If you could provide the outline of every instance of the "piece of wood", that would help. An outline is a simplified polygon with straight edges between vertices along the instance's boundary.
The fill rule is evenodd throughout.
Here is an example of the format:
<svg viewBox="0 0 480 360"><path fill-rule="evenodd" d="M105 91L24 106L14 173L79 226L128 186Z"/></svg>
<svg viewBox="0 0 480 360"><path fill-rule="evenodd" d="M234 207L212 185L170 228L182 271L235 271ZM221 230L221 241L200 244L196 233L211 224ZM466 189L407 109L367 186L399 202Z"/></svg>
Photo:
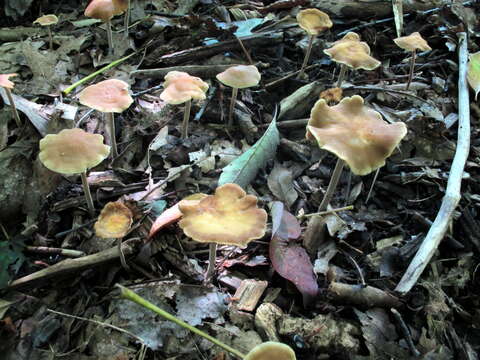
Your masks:
<svg viewBox="0 0 480 360"><path fill-rule="evenodd" d="M252 311L256 308L259 301L264 292L268 285L268 281L260 281L252 279L244 279L240 284L234 295L235 307L239 310L248 311Z"/></svg>
<svg viewBox="0 0 480 360"><path fill-rule="evenodd" d="M350 305L353 305L365 308L379 307L394 308L398 308L402 306L402 304L398 298L386 292L375 287L370 286L354 285L335 282L331 282L328 289L329 295L335 301Z"/></svg>

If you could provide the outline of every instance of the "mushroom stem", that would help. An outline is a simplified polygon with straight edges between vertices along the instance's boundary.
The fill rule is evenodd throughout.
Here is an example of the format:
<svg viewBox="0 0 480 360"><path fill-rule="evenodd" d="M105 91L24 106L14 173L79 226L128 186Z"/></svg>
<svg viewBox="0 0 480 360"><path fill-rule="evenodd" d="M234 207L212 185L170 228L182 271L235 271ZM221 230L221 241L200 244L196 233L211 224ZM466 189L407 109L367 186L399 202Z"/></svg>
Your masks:
<svg viewBox="0 0 480 360"><path fill-rule="evenodd" d="M121 285L117 284L115 286L120 289L120 295L124 298L136 303L143 307L152 311L159 315L165 319L174 323L202 337L225 350L240 359L244 359L246 355L204 332L174 316L153 304L148 301L129 289Z"/></svg>
<svg viewBox="0 0 480 360"><path fill-rule="evenodd" d="M113 36L111 26L111 20L107 20L105 24L106 24L107 33L107 37L109 49L109 53L110 55L113 54Z"/></svg>
<svg viewBox="0 0 480 360"><path fill-rule="evenodd" d="M302 78L305 71L305 69L308 63L312 48L315 36L313 35L309 35L309 40L307 50L305 55L304 60L297 78L300 79Z"/></svg>
<svg viewBox="0 0 480 360"><path fill-rule="evenodd" d="M380 170L380 168L378 168L375 173L374 177L365 201L365 205L367 204L369 200L373 190L375 184L379 174Z"/></svg>
<svg viewBox="0 0 480 360"><path fill-rule="evenodd" d="M93 201L89 187L87 178L86 171L85 171L81 173L81 175L82 183L86 201L88 207L89 213L93 218L95 211Z"/></svg>
<svg viewBox="0 0 480 360"><path fill-rule="evenodd" d="M128 37L128 33L130 18L130 9L131 1L129 0L128 1L127 9L125 15L124 24L125 28L124 37Z"/></svg>
<svg viewBox="0 0 480 360"><path fill-rule="evenodd" d="M407 84L405 90L408 90L413 78L414 69L416 57L416 53L415 49L412 53L412 55L410 65L410 69Z"/></svg>
<svg viewBox="0 0 480 360"><path fill-rule="evenodd" d="M341 86L344 80L347 70L347 66L345 64L341 64L341 67L336 87L341 88Z"/></svg>
<svg viewBox="0 0 480 360"><path fill-rule="evenodd" d="M114 159L118 156L118 152L115 134L115 127L114 114L111 112L105 113L106 115L107 121L108 131L110 134L110 141L112 149L112 158Z"/></svg>
<svg viewBox="0 0 480 360"><path fill-rule="evenodd" d="M185 103L184 115L181 130L181 137L182 139L186 139L188 136L188 131L189 119L191 110L192 100L190 100Z"/></svg>
<svg viewBox="0 0 480 360"><path fill-rule="evenodd" d="M53 48L53 39L52 32L50 26L47 26L47 30L49 38L49 49L52 50Z"/></svg>
<svg viewBox="0 0 480 360"><path fill-rule="evenodd" d="M4 88L9 102L12 109L13 116L16 122L18 127L21 127L22 125L18 112L16 108L14 100L10 89L8 88Z"/></svg>
<svg viewBox="0 0 480 360"><path fill-rule="evenodd" d="M345 161L339 158L338 158L328 186L326 192L322 201L319 207L318 212L321 212L326 210L333 196L335 190L338 184L343 168L345 164Z"/></svg>
<svg viewBox="0 0 480 360"><path fill-rule="evenodd" d="M209 246L209 261L205 278L204 282L210 282L210 280L213 276L215 271L215 264L216 260L217 244L215 243L210 243Z"/></svg>
<svg viewBox="0 0 480 360"><path fill-rule="evenodd" d="M238 93L238 88L234 88L236 87L232 88L232 94L230 106L229 111L228 124L227 122L228 127L231 127L233 124L233 116L236 100Z"/></svg>

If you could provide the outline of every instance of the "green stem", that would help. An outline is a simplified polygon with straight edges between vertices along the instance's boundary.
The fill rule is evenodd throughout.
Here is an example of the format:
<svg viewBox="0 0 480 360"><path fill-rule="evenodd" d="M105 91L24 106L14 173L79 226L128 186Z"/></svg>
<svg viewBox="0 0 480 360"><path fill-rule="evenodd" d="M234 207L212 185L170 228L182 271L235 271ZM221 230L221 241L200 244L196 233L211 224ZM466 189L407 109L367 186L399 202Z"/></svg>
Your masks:
<svg viewBox="0 0 480 360"><path fill-rule="evenodd" d="M81 173L81 176L83 188L87 205L88 207L89 213L93 218L95 211L93 201L89 187L87 178L86 171Z"/></svg>
<svg viewBox="0 0 480 360"><path fill-rule="evenodd" d="M114 114L110 112L106 113L105 113L107 125L108 127L108 131L110 134L110 142L112 149L112 158L115 159L119 156L118 152L115 133L116 135L115 127Z"/></svg>
<svg viewBox="0 0 480 360"><path fill-rule="evenodd" d="M216 265L216 260L217 244L215 243L210 243L209 246L209 261L206 274L205 277L205 283L209 283L214 274Z"/></svg>
<svg viewBox="0 0 480 360"><path fill-rule="evenodd" d="M184 139L188 138L188 131L189 119L191 110L192 100L190 100L185 103L184 115L181 130L181 138Z"/></svg>
<svg viewBox="0 0 480 360"><path fill-rule="evenodd" d="M309 35L309 41L307 49L303 63L297 78L300 79L302 78L306 67L308 63L312 48L315 37L314 35Z"/></svg>
<svg viewBox="0 0 480 360"><path fill-rule="evenodd" d="M239 351L231 347L217 339L183 321L158 307L135 293L127 288L119 284L114 285L121 290L121 297L132 301L138 304L147 309L151 310L162 317L196 334L201 336L216 345L222 348L240 359L244 359L245 355Z"/></svg>
<svg viewBox="0 0 480 360"><path fill-rule="evenodd" d="M22 125L18 112L16 108L14 100L10 89L8 88L4 88L9 102L12 109L13 116L17 124L17 128L18 126L20 128Z"/></svg>
<svg viewBox="0 0 480 360"><path fill-rule="evenodd" d="M410 69L407 84L405 90L408 90L412 81L413 77L414 70L416 57L416 52L415 49L412 53L412 55L410 65Z"/></svg>
<svg viewBox="0 0 480 360"><path fill-rule="evenodd" d="M345 164L345 161L339 158L338 158L328 186L326 192L322 201L319 207L318 212L322 212L326 210L333 196L335 190L338 184L343 168Z"/></svg>
<svg viewBox="0 0 480 360"><path fill-rule="evenodd" d="M229 111L228 123L227 124L228 128L230 128L233 124L233 115L236 101L238 93L238 88L232 88L232 94Z"/></svg>
<svg viewBox="0 0 480 360"><path fill-rule="evenodd" d="M111 56L114 52L113 41L113 36L111 26L111 22L112 21L108 20L104 23L106 24L107 36L108 43L109 49L109 53Z"/></svg>

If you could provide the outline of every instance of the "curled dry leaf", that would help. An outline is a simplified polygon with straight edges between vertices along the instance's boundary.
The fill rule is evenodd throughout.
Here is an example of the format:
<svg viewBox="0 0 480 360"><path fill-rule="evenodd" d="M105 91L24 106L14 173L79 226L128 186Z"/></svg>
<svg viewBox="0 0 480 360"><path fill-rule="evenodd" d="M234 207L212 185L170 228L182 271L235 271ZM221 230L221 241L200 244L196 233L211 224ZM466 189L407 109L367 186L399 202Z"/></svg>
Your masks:
<svg viewBox="0 0 480 360"><path fill-rule="evenodd" d="M468 82L472 88L475 92L475 100L477 100L477 96L480 91L480 51L469 56L468 69L467 78Z"/></svg>

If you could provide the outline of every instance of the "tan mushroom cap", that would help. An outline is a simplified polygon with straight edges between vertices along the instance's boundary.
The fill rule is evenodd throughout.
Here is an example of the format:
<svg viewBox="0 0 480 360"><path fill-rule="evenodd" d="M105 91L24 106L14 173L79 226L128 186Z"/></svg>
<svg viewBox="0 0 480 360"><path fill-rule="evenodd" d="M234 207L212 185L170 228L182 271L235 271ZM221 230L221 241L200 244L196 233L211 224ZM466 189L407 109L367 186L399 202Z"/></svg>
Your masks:
<svg viewBox="0 0 480 360"><path fill-rule="evenodd" d="M209 195L202 199L198 203L188 202L179 202L179 208L183 215L182 219L179 223L185 234L196 241L207 243L213 243L246 247L250 241L261 238L265 235L267 218L266 211L257 207L257 198L252 195L246 195L245 191L238 185L229 183L217 188L214 195Z"/></svg>
<svg viewBox="0 0 480 360"><path fill-rule="evenodd" d="M244 360L296 360L296 356L294 352L288 345L281 343L277 342L269 341L256 346L245 356Z"/></svg>
<svg viewBox="0 0 480 360"><path fill-rule="evenodd" d="M12 81L9 80L10 77L14 77L19 75L15 73L11 73L9 74L0 74L0 87L6 88L9 89L13 89L15 85Z"/></svg>
<svg viewBox="0 0 480 360"><path fill-rule="evenodd" d="M84 172L88 169L94 167L102 162L109 154L111 148L103 143L103 136L98 134L90 134L78 128L72 129L65 129L56 134L50 134L45 136L40 142L40 148L39 159L45 166L52 171L63 174L76 174Z"/></svg>
<svg viewBox="0 0 480 360"><path fill-rule="evenodd" d="M216 75L216 78L225 85L229 86L233 88L246 88L256 86L260 82L261 76L256 66L252 65L237 65L229 68L223 72Z"/></svg>
<svg viewBox="0 0 480 360"><path fill-rule="evenodd" d="M311 115L307 127L307 139L316 139L320 148L324 149L333 153L348 164L353 173L359 175L365 175L383 166L386 160L392 153L401 140L407 133L406 125L402 122L390 124L383 120L379 113L365 106L362 97L357 95L342 99L340 103L331 107L322 99L317 101L311 111Z"/></svg>
<svg viewBox="0 0 480 360"><path fill-rule="evenodd" d="M209 87L209 85L200 78L192 76L187 73L178 71L169 71L165 77L164 88L163 92L160 94L160 98L170 104L176 105L192 100L203 100L207 97L205 94Z"/></svg>
<svg viewBox="0 0 480 360"><path fill-rule="evenodd" d="M50 15L44 15L36 19L33 23L34 24L38 24L42 26L48 26L53 25L58 23L58 18L57 16L53 14L48 14Z"/></svg>
<svg viewBox="0 0 480 360"><path fill-rule="evenodd" d="M119 15L125 12L128 8L128 0L112 0L115 8L115 12L114 15Z"/></svg>
<svg viewBox="0 0 480 360"><path fill-rule="evenodd" d="M132 224L133 219L133 215L130 209L120 201L107 203L102 210L98 219L94 225L96 236L102 238L122 238L127 234Z"/></svg>
<svg viewBox="0 0 480 360"><path fill-rule="evenodd" d="M99 19L105 22L109 21L112 17L119 14L112 0L92 0L89 4L85 10L84 15L91 18Z"/></svg>
<svg viewBox="0 0 480 360"><path fill-rule="evenodd" d="M333 24L329 16L325 13L317 9L311 8L313 9L306 9L299 11L296 18L298 23L300 27L306 31L310 35L317 35L333 26Z"/></svg>
<svg viewBox="0 0 480 360"><path fill-rule="evenodd" d="M380 65L381 62L370 56L370 48L366 42L361 42L359 35L353 32L349 32L340 40L334 42L331 48L324 50L324 53L328 55L334 61L338 63L344 64L354 69L359 69L372 70L376 68Z"/></svg>
<svg viewBox="0 0 480 360"><path fill-rule="evenodd" d="M431 51L432 49L419 33L420 32L415 32L407 36L399 37L393 40L397 46L407 51L412 52L417 50L424 51Z"/></svg>
<svg viewBox="0 0 480 360"><path fill-rule="evenodd" d="M87 87L80 92L78 96L80 103L93 109L103 112L108 112L121 113L132 104L133 100L129 93L129 85L123 81L115 79L109 79Z"/></svg>

